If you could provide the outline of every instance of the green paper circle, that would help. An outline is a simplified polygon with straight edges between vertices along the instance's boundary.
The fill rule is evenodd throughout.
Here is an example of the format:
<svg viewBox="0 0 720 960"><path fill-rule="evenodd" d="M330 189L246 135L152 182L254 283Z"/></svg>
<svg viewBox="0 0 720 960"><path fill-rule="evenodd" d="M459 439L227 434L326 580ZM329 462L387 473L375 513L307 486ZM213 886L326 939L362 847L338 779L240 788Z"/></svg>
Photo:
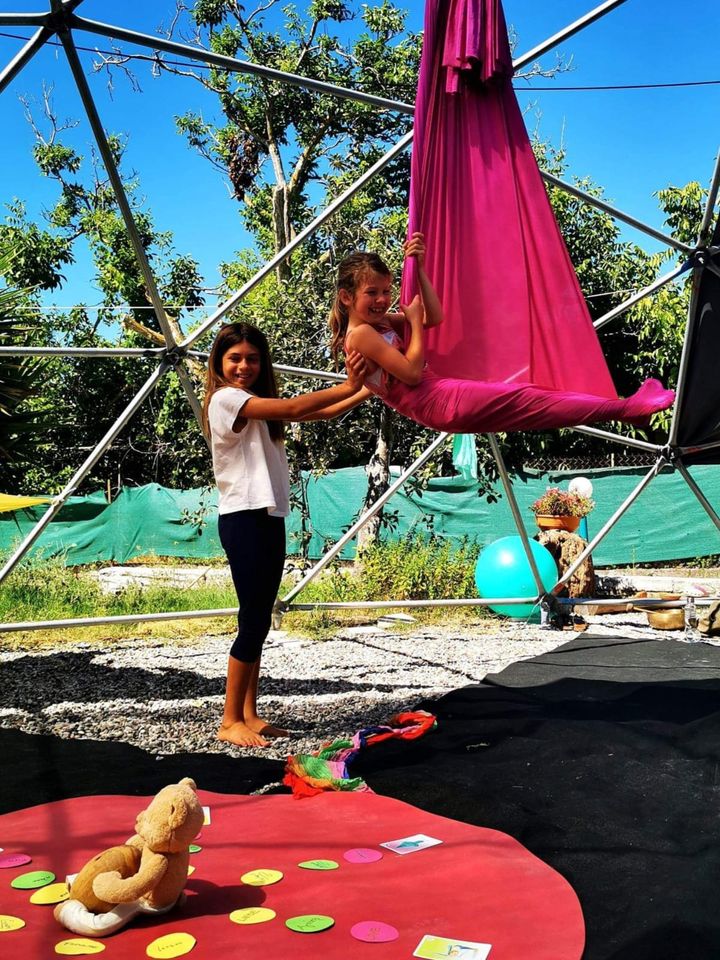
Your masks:
<svg viewBox="0 0 720 960"><path fill-rule="evenodd" d="M293 931L301 933L313 933L323 931L333 926L335 922L332 917L321 915L300 915L286 920L286 926Z"/></svg>
<svg viewBox="0 0 720 960"><path fill-rule="evenodd" d="M191 844L189 847L189 853L196 853L201 851L202 850L202 846L195 844Z"/></svg>
<svg viewBox="0 0 720 960"><path fill-rule="evenodd" d="M12 880L11 887L18 889L37 889L46 886L55 881L55 874L47 871L33 871L18 876Z"/></svg>
<svg viewBox="0 0 720 960"><path fill-rule="evenodd" d="M339 869L339 863L333 860L325 859L314 859L298 863L299 867L304 869L325 871Z"/></svg>

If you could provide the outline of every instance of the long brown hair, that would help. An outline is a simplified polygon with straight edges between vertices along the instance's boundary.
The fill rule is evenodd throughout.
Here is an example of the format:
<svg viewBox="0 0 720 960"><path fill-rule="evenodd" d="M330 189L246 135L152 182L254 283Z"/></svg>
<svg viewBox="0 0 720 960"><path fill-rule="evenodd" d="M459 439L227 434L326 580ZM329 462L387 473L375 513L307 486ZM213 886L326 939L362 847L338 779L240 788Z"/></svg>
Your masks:
<svg viewBox="0 0 720 960"><path fill-rule="evenodd" d="M391 272L383 260L375 253L357 251L344 258L339 265L335 297L328 319L332 336L330 347L332 355L336 361L341 350L347 331L349 319L349 310L342 302L340 296L341 291L345 291L353 297L363 279L371 273L375 273L385 276L392 276Z"/></svg>
<svg viewBox="0 0 720 960"><path fill-rule="evenodd" d="M206 387L202 413L203 425L206 436L210 436L208 413L209 404L213 394L222 387L231 386L223 377L222 368L223 357L229 349L245 341L259 351L261 360L259 376L253 385L252 392L261 397L278 398L278 391L268 342L264 333L253 325L243 322L224 325L220 328L210 351L206 376ZM283 421L266 420L270 435L273 440L282 440L284 436Z"/></svg>

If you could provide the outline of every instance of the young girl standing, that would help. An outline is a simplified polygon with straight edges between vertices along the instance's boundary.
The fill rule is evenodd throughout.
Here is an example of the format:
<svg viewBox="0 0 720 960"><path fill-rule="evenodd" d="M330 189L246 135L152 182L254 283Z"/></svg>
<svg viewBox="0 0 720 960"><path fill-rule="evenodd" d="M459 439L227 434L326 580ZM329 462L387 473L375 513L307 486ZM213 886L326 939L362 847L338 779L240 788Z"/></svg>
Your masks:
<svg viewBox="0 0 720 960"><path fill-rule="evenodd" d="M287 399L279 398L266 335L252 325L241 323L224 325L216 337L209 357L203 413L205 428L211 440L213 467L219 494L219 536L228 559L239 603L238 632L229 655L224 710L217 738L241 746L266 747L269 738L288 734L257 715L258 682L262 647L268 632L285 561L285 535L284 518L289 512L289 475L283 439L283 422L333 418L350 409L370 395L361 385L366 366L361 356L351 351L347 357L348 380L335 386Z"/></svg>
<svg viewBox="0 0 720 960"><path fill-rule="evenodd" d="M416 257L421 294L399 313L389 313L392 291L392 276L385 263L375 254L355 253L343 260L339 267L337 291L330 317L333 353L336 357L342 349L359 351L369 363L364 385L391 407L428 428L456 433L474 433L542 429L573 426L597 421L618 420L645 426L651 414L671 406L675 395L655 379L646 380L635 394L625 399L609 399L595 395L544 388L529 383L464 380L437 376L424 363L423 329L443 322L443 310L424 268L425 245L421 234L415 233L405 246L406 256Z"/></svg>

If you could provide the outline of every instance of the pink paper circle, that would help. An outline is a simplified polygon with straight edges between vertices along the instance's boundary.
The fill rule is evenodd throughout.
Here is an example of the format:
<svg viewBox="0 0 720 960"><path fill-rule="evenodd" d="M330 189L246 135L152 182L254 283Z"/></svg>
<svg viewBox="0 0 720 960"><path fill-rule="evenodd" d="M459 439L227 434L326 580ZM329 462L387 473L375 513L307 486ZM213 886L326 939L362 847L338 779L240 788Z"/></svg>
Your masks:
<svg viewBox="0 0 720 960"><path fill-rule="evenodd" d="M377 861L383 857L382 852L371 848L355 848L345 852L343 856L345 860L351 863L369 863Z"/></svg>
<svg viewBox="0 0 720 960"><path fill-rule="evenodd" d="M399 936L399 931L394 927L384 922L370 920L357 923L351 928L351 935L355 938L364 942L373 943L381 943L395 941Z"/></svg>
<svg viewBox="0 0 720 960"><path fill-rule="evenodd" d="M25 854L11 854L0 857L0 868L11 868L21 866L32 862L32 858Z"/></svg>

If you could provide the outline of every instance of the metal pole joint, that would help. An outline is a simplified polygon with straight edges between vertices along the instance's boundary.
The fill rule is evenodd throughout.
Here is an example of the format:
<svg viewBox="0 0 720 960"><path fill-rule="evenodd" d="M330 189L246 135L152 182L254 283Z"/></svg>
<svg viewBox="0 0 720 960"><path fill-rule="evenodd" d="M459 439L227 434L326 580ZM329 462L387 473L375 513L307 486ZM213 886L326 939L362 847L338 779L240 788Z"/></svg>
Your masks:
<svg viewBox="0 0 720 960"><path fill-rule="evenodd" d="M176 367L187 357L187 349L176 343L172 348L168 349L164 354L164 358L168 365Z"/></svg>
<svg viewBox="0 0 720 960"><path fill-rule="evenodd" d="M69 16L67 10L62 7L54 6L47 16L46 27L55 32L60 36L63 35L67 36L70 30Z"/></svg>

